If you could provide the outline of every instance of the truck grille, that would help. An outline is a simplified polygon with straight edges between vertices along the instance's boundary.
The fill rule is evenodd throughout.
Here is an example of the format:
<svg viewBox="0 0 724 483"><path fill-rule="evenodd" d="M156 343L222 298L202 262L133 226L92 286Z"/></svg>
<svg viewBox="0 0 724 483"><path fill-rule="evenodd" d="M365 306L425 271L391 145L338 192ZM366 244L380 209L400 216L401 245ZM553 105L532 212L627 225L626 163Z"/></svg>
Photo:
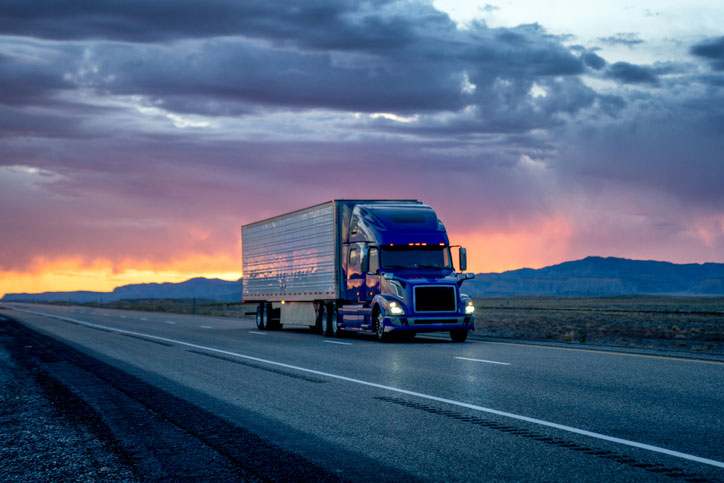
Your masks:
<svg viewBox="0 0 724 483"><path fill-rule="evenodd" d="M457 308L455 286L417 286L414 293L415 297L414 304L414 308L416 312L455 312Z"/></svg>

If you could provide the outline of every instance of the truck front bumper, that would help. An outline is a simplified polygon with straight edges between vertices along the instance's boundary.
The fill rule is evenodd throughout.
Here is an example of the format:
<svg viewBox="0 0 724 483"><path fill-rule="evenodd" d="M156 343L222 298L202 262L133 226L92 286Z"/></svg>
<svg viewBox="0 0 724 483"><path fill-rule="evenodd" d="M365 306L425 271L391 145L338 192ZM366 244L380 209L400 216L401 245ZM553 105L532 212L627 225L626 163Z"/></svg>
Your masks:
<svg viewBox="0 0 724 483"><path fill-rule="evenodd" d="M384 332L427 332L444 331L464 329L474 330L474 316L470 315L459 315L455 314L450 316L443 316L439 315L431 316L412 315L406 316L386 316L384 320Z"/></svg>

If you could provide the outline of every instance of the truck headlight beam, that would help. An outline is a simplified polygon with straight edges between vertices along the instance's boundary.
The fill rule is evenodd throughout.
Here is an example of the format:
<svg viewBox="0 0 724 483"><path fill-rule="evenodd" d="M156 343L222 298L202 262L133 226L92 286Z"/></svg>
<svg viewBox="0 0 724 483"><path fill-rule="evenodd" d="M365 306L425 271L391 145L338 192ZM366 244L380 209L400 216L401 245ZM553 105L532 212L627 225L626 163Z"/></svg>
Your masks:
<svg viewBox="0 0 724 483"><path fill-rule="evenodd" d="M475 310L474 304L472 301L468 301L465 307L465 314L473 314Z"/></svg>
<svg viewBox="0 0 724 483"><path fill-rule="evenodd" d="M397 302L393 301L389 303L388 311L389 310L390 315L404 315L404 310L401 305Z"/></svg>

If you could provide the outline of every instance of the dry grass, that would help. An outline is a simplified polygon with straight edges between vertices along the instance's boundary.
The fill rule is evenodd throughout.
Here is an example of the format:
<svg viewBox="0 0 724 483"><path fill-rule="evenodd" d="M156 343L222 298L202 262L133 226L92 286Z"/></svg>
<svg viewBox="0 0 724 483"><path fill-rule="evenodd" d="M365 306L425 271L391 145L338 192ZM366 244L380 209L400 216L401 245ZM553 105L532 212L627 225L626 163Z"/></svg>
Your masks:
<svg viewBox="0 0 724 483"><path fill-rule="evenodd" d="M523 297L509 298L475 299L476 309L476 334L485 336L518 339L552 340L569 342L681 349L696 351L724 353L724 297L697 298L691 297L637 297L598 298L527 298Z"/></svg>
<svg viewBox="0 0 724 483"><path fill-rule="evenodd" d="M150 299L146 300L125 300L102 304L102 307L133 310L166 312L188 314L241 318L245 317L247 312L255 312L256 308L256 304L248 304L237 302L216 302L212 300L198 299L194 300L190 299Z"/></svg>

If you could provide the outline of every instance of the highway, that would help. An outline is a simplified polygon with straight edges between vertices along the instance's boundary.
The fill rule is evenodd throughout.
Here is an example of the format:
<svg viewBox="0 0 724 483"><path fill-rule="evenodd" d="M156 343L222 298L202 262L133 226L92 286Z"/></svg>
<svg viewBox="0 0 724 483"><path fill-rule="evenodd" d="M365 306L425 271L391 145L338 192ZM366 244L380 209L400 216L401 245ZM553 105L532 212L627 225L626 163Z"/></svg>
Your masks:
<svg viewBox="0 0 724 483"><path fill-rule="evenodd" d="M260 333L251 318L241 320L163 313L42 305L4 304L0 313L180 398L309 461L346 480L519 481L724 481L724 361L651 352L629 353L524 344L511 344L472 340L461 344L451 343L448 338L420 337L410 342L379 343L368 337L323 338L299 327Z"/></svg>

